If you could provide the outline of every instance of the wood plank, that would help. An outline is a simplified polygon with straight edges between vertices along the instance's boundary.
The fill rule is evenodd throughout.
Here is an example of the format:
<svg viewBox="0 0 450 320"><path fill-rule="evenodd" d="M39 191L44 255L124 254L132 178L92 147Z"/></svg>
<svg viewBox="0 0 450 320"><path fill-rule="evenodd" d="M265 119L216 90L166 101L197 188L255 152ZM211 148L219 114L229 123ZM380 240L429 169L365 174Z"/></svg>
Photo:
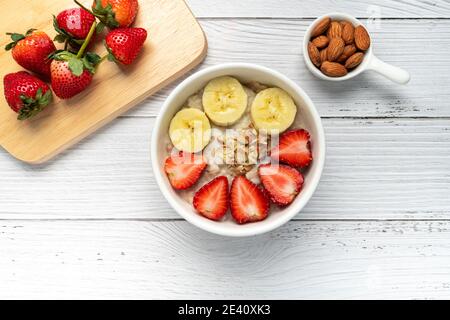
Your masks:
<svg viewBox="0 0 450 320"><path fill-rule="evenodd" d="M307 92L316 104L320 114L329 117L450 117L448 105L450 98L447 75L443 70L450 70L450 24L444 20L383 20L380 29L373 30L374 52L387 62L404 68L412 74L412 81L406 86L396 85L376 74L368 72L352 80L341 83L332 83L317 79L308 71L304 63L301 51L303 36L310 21L270 19L254 20L240 19L226 20L201 20L209 42L209 53L201 68L228 62L244 62L260 64L276 69L291 78ZM133 110L129 115L137 116L146 115L157 115L164 100L175 86L170 86Z"/></svg>
<svg viewBox="0 0 450 320"><path fill-rule="evenodd" d="M197 17L240 17L259 18L263 17L296 18L303 18L316 17L327 13L333 11L345 12L358 17L407 18L440 17L438 18L450 17L450 2L443 0L426 1L420 0L382 0L375 2L366 0L348 1L342 1L324 0L320 1L308 0L267 0L263 1L257 0L230 0L226 1L220 0L208 0L208 5L202 0L186 0Z"/></svg>
<svg viewBox="0 0 450 320"><path fill-rule="evenodd" d="M81 94L69 100L55 99L54 104L38 116L25 122L17 121L17 115L11 111L4 99L0 99L0 145L18 159L30 163L42 163L46 161L114 119L196 66L203 60L206 54L207 44L202 30L183 0L152 0L141 2L140 13L137 17L136 24L151 31L138 60L131 68L124 69L114 64L106 64L99 68L91 85ZM50 13L56 13L67 7L67 3L63 1L46 0L35 2L31 5L29 0L18 0L13 3L6 1L0 2L0 11L5 12L0 30L1 35L16 28L26 30L32 26L48 32L52 38L55 33ZM11 57L11 53L0 50L0 78L9 73L20 70ZM94 51L102 55L108 53L102 42L98 41ZM26 11L29 13L18 19L16 12ZM0 41L2 49L7 42L7 38L3 37ZM0 89L3 93L3 81L0 85Z"/></svg>
<svg viewBox="0 0 450 320"><path fill-rule="evenodd" d="M60 221L2 221L0 225L0 298L62 298L89 299L93 298L198 299L284 299L288 298L329 299L413 299L450 298L449 286L450 272L450 222L292 222L269 234L243 239L227 239L201 231L185 222L81 221L76 222Z"/></svg>
<svg viewBox="0 0 450 320"><path fill-rule="evenodd" d="M327 142L327 160L322 180L314 197L297 219L450 219L450 119L406 119L392 120L324 119ZM4 152L0 152L0 192L1 198L0 219L106 219L138 218L143 219L168 219L179 218L162 196L153 178L150 160L150 135L155 120L151 118L122 118L107 129L79 144L49 164L33 167L15 161Z"/></svg>

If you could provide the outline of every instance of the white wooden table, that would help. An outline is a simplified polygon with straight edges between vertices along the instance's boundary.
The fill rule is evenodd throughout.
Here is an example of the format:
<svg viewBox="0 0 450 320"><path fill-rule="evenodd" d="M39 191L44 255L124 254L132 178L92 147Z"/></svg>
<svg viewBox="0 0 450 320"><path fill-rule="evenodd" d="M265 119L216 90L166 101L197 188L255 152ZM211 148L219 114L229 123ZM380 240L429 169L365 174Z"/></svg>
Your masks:
<svg viewBox="0 0 450 320"><path fill-rule="evenodd" d="M0 151L0 298L379 298L450 298L450 1L386 0L371 1L251 0L187 0L208 36L210 47L208 57L200 68L224 62L253 62L279 70L302 86L314 101L323 119L327 137L328 155L322 181L312 201L294 220L272 233L248 239L228 239L203 232L184 221L169 207L156 186L150 164L150 135L155 116L174 84L46 165L33 167L14 161L5 151ZM361 18L382 17L372 28L375 52L380 58L411 71L412 81L405 87L395 85L375 74L365 74L352 81L334 84L317 80L307 71L301 56L301 41L306 28L313 18L330 11L344 11Z"/></svg>

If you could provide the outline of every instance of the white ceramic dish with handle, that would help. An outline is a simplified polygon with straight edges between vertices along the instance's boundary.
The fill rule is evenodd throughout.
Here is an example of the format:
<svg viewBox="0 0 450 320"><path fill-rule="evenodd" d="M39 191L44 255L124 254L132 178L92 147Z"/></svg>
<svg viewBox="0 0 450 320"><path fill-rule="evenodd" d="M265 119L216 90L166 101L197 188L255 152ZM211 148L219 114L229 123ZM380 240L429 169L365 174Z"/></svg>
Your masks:
<svg viewBox="0 0 450 320"><path fill-rule="evenodd" d="M384 62L375 56L373 52L374 42L373 44L373 39L370 35L371 41L371 47L366 51L364 59L362 63L358 67L351 71L346 76L340 77L330 77L322 73L312 62L308 54L308 44L311 39L311 34L316 25L325 17L329 17L333 20L345 20L351 22L355 26L363 25L359 20L352 16L344 13L333 12L324 15L316 19L308 28L304 37L303 49L305 62L309 70L317 77L324 80L335 81L344 81L355 77L363 72L370 70L375 71L396 83L401 84L407 84L410 80L410 74L406 71L400 68Z"/></svg>
<svg viewBox="0 0 450 320"><path fill-rule="evenodd" d="M270 231L286 223L301 211L313 194L320 180L325 160L325 138L321 120L312 101L300 87L282 74L268 68L252 64L222 64L199 71L185 80L173 90L165 102L156 121L151 138L151 158L154 175L161 192L173 208L177 212L185 219L196 226L207 231L220 235L238 237L256 235ZM164 163L167 156L167 138L169 125L172 118L190 96L202 89L211 79L227 75L232 76L244 83L254 81L284 89L292 96L298 107L298 111L303 118L305 128L310 132L313 157L312 165L305 174L305 181L302 191L291 205L277 212L270 213L268 218L264 221L240 225L234 222L231 218L218 222L210 220L196 213L192 205L181 198L171 186L164 170Z"/></svg>

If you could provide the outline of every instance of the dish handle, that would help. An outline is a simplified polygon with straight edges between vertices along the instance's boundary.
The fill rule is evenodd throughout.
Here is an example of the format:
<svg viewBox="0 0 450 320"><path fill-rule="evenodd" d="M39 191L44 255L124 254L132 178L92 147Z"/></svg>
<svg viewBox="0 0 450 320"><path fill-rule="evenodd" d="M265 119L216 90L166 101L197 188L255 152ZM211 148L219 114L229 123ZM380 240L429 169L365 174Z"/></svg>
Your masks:
<svg viewBox="0 0 450 320"><path fill-rule="evenodd" d="M377 72L390 80L399 84L406 84L410 81L411 77L409 73L405 70L387 63L381 60L373 55L371 60L368 66L368 70L372 70Z"/></svg>

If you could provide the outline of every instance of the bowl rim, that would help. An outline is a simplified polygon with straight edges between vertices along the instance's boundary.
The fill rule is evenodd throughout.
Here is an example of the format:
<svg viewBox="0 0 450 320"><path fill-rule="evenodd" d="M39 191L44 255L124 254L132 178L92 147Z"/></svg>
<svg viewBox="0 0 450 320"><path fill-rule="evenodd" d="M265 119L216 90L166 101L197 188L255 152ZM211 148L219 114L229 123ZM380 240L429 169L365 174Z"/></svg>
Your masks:
<svg viewBox="0 0 450 320"><path fill-rule="evenodd" d="M363 72L367 70L373 57L373 40L369 48L365 53L364 59L362 63L355 69L350 72L346 75L341 77L330 77L322 73L312 62L309 56L308 51L308 44L311 39L311 34L313 29L317 24L321 20L326 17L330 17L331 19L335 19L346 20L352 22L355 27L361 25L365 27L372 41L370 33L366 26L359 20L355 17L349 14L341 12L331 12L321 16L317 18L310 24L305 33L303 40L303 54L305 63L310 72L317 77L321 79L336 82L348 80L353 78L357 76Z"/></svg>
<svg viewBox="0 0 450 320"><path fill-rule="evenodd" d="M260 65L248 63L224 63L203 69L193 74L180 83L169 95L165 101L159 113L152 131L151 146L151 158L153 173L160 190L173 209L183 218L190 223L202 229L215 234L223 236L236 237L247 237L265 233L273 230L288 222L304 208L316 190L322 175L325 161L326 146L325 139L325 135L321 119L312 101L302 88L285 76L277 71ZM230 229L222 227L220 222L214 223L203 217L199 219L186 210L186 206L179 203L172 198L172 195L168 189L168 184L164 181L165 175L161 172L158 157L158 143L160 136L162 122L167 111L171 105L173 100L180 94L184 92L191 83L197 79L211 75L210 80L214 78L216 72L230 70L230 75L233 75L233 69L240 69L255 70L266 73L284 83L296 91L296 92L304 101L304 107L308 109L311 115L317 134L314 138L317 145L318 155L315 159L316 165L316 170L310 174L313 176L309 182L310 186L306 191L302 192L302 196L298 201L283 209L280 213L279 217L270 224L265 224L255 223L247 224L245 228Z"/></svg>

